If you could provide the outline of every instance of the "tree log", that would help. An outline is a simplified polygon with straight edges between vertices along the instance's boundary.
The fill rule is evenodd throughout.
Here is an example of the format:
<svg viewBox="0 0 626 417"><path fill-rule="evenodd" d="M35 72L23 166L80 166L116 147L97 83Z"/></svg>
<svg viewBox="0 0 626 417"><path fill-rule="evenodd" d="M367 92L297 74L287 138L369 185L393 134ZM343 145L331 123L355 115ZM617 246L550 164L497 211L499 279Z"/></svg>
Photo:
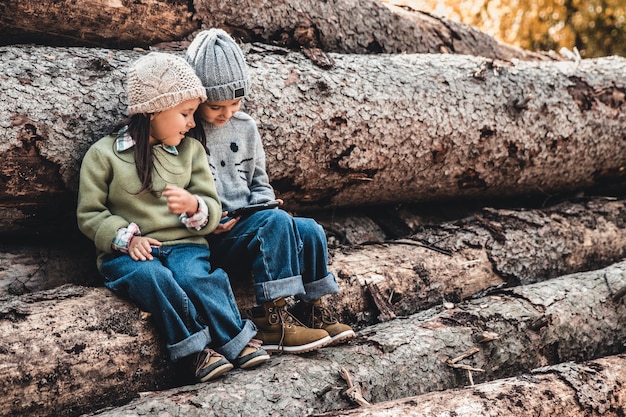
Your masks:
<svg viewBox="0 0 626 417"><path fill-rule="evenodd" d="M201 1L188 2L177 0L95 0L78 2L71 0L54 1L28 0L11 0L0 3L0 44L29 43L63 46L82 46L129 49L169 42L186 44L198 26L225 28L246 42L262 42L286 47L296 50L305 49L312 57L316 50L330 52L366 54L375 53L452 53L478 55L496 59L551 59L545 54L535 53L504 44L470 26L420 12L410 12L401 8L382 4L377 0L350 0L334 1L301 0L297 2L281 0L249 1Z"/></svg>
<svg viewBox="0 0 626 417"><path fill-rule="evenodd" d="M535 368L570 361L584 361L624 352L626 308L622 300L614 300L615 289L626 287L626 262L601 270L571 275L512 289L452 306L441 306L407 317L371 326L359 332L356 340L349 344L320 350L306 356L274 355L268 365L249 371L233 371L222 379L208 384L189 385L144 395L126 405L96 415L153 415L218 416L227 415L250 416L267 415L300 416L347 408L351 405L341 394L347 387L338 374L345 367L368 402L375 403L459 387L519 375ZM140 320L136 310L100 289L84 289L83 295L58 301L42 301L24 306L23 298L0 308L19 316L10 322L8 312L0 324L2 369L0 409L7 415L65 416L106 405L100 398L128 398L171 375L162 365L163 355L156 355L157 341L148 322Z"/></svg>
<svg viewBox="0 0 626 417"><path fill-rule="evenodd" d="M324 208L420 201L557 194L622 181L626 175L626 143L624 139L626 59L615 57L575 62L503 62L461 55L332 55L336 63L331 70L320 70L301 54L252 47L247 55L256 89L246 106L259 125L266 146L269 175L288 209L304 211ZM73 207L80 161L88 146L110 129L124 113L123 74L129 62L139 56L140 52L77 48L23 47L0 47L0 91L5 98L0 104L0 154L3 160L0 179L0 224L4 234L51 234L67 229L68 207Z"/></svg>
<svg viewBox="0 0 626 417"><path fill-rule="evenodd" d="M200 20L203 28L223 27L245 42L260 42L286 47L293 50L303 50L308 54L318 50L348 54L397 53L450 53L482 56L490 58L508 60L512 59L543 60L551 59L545 54L531 52L504 44L470 26L437 17L425 12L410 11L374 0L334 0L321 2L316 0L293 1L275 0L251 0L235 2L224 0L196 0L194 4L196 11L196 18Z"/></svg>
<svg viewBox="0 0 626 417"><path fill-rule="evenodd" d="M318 417L425 417L429 416L488 417L514 416L519 417L618 417L626 414L626 355L617 355L579 364L571 362L537 369L518 377L503 379L455 390L430 393L418 396L380 403L356 409L330 412L318 415Z"/></svg>
<svg viewBox="0 0 626 417"><path fill-rule="evenodd" d="M332 269L340 279L341 295L331 297L334 308L346 320L366 325L376 321L379 310L371 298L368 284L372 284L389 301L387 307L397 315L408 315L446 301L457 302L502 288L529 284L579 271L602 268L626 258L626 200L606 201L599 199L577 204L565 203L543 210L486 209L465 219L423 227L408 238L357 247L353 249L337 248L332 259Z"/></svg>
<svg viewBox="0 0 626 417"><path fill-rule="evenodd" d="M41 242L26 244L4 244L0 244L0 298L10 295L21 295L41 291L58 287L68 283L86 286L92 286L103 285L95 265L95 249L93 243L85 237L75 236L65 237L61 240L56 242Z"/></svg>
<svg viewBox="0 0 626 417"><path fill-rule="evenodd" d="M123 301L104 288L93 289L70 286L3 301L0 305L0 390L2 395L0 416L74 416L95 406L124 403L134 397L138 391L149 388L156 389L171 386L168 376L170 368L162 351L162 343L150 321L143 320L137 308Z"/></svg>
<svg viewBox="0 0 626 417"><path fill-rule="evenodd" d="M197 23L193 21L189 8L190 2L179 0L89 0L85 1L63 0L59 1L25 0L8 0L0 3L0 33L2 38L0 42L4 45L26 43L66 46L81 46L121 48L145 47L157 43L182 39L197 29Z"/></svg>

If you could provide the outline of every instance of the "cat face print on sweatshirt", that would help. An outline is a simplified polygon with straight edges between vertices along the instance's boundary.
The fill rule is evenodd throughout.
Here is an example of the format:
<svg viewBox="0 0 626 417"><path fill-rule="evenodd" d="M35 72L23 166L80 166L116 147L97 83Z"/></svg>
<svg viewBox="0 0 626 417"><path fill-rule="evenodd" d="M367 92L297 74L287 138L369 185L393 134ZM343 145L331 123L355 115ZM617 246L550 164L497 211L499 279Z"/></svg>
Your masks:
<svg viewBox="0 0 626 417"><path fill-rule="evenodd" d="M249 157L241 159L240 146L235 142L230 142L227 147L222 146L219 151L213 147L209 146L207 150L209 160L209 164L216 182L220 181L220 177L232 180L239 179L247 184L250 176L252 167L248 164L253 161L253 157Z"/></svg>

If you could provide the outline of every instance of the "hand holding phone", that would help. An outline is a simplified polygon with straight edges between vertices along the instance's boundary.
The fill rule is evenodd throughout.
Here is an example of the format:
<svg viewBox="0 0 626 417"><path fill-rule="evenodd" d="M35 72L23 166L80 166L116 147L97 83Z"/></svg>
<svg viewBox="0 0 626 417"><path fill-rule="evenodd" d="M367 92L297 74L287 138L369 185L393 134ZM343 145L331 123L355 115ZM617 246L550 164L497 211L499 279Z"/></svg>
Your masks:
<svg viewBox="0 0 626 417"><path fill-rule="evenodd" d="M250 205L239 208L228 212L228 217L234 218L237 217L242 217L262 210L271 209L277 208L280 204L279 202L274 200L275 201L270 201L263 203Z"/></svg>

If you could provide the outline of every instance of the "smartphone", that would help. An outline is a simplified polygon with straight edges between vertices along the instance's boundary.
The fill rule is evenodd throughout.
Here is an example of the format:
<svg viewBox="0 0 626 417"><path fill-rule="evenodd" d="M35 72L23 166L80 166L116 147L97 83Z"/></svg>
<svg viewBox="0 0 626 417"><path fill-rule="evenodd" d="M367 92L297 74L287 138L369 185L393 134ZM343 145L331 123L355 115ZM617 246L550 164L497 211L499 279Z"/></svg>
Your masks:
<svg viewBox="0 0 626 417"><path fill-rule="evenodd" d="M227 215L232 218L246 216L258 211L275 208L279 206L279 201L269 201L264 203L256 204L246 206L230 211Z"/></svg>

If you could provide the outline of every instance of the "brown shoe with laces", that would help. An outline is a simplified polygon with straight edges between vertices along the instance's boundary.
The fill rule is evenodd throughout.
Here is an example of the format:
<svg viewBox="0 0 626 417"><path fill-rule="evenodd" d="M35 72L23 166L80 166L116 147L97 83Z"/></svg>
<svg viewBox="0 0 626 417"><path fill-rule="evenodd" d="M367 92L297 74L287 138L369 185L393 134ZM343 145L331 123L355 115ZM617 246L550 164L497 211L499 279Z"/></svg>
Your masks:
<svg viewBox="0 0 626 417"><path fill-rule="evenodd" d="M222 355L206 347L204 350L198 353L194 362L195 374L196 379L201 382L205 382L216 378L234 368L233 365Z"/></svg>
<svg viewBox="0 0 626 417"><path fill-rule="evenodd" d="M260 365L264 363L270 359L270 355L262 348L262 341L255 339L251 339L246 346L242 350L238 356L233 362L234 365L242 369L248 369Z"/></svg>
<svg viewBox="0 0 626 417"><path fill-rule="evenodd" d="M254 322L258 329L256 337L263 341L263 349L269 352L281 352L297 354L312 351L320 348L330 343L331 339L327 331L320 329L312 329L305 326L289 313L286 308L286 301L283 297L279 299L265 303L261 306L257 306L247 311L247 316Z"/></svg>
<svg viewBox="0 0 626 417"><path fill-rule="evenodd" d="M307 326L313 329L322 329L327 331L331 337L331 344L333 345L341 343L355 337L355 333L351 327L345 324L340 323L330 310L319 300L311 302L306 302L300 301L290 310L291 314Z"/></svg>

